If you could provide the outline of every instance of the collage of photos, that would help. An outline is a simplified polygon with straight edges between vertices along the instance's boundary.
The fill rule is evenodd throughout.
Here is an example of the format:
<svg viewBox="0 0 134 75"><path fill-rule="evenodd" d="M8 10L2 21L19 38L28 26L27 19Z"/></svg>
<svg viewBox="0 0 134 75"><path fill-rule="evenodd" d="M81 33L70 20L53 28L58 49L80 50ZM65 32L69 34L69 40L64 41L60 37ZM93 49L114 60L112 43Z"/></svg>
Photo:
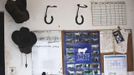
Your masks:
<svg viewBox="0 0 134 75"><path fill-rule="evenodd" d="M99 33L98 31L79 31L75 32L64 32L65 36L64 37L64 57L65 71L66 75L101 75L100 57L100 52Z"/></svg>

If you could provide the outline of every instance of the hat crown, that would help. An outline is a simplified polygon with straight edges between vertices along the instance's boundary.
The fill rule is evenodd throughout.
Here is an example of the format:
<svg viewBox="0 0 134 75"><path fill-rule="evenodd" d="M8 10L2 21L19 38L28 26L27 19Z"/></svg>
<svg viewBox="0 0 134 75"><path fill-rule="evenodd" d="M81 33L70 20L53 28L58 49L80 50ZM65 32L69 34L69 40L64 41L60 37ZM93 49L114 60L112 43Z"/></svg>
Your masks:
<svg viewBox="0 0 134 75"><path fill-rule="evenodd" d="M16 44L20 47L18 48L22 48L19 50L23 50L24 49L25 51L30 49L31 47L32 49L32 47L37 41L36 35L32 32L28 30L30 29L23 27L19 30L21 31L14 31L12 35L12 39L15 43ZM29 50L28 52L30 52ZM23 52L24 52L24 51L23 51Z"/></svg>

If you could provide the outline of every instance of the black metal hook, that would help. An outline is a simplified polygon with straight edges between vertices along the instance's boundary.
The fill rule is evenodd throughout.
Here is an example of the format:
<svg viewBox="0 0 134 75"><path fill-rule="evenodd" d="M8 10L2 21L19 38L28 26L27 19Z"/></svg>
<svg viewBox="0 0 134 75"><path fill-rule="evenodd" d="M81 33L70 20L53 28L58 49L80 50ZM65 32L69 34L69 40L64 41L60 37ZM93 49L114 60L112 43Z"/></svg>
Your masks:
<svg viewBox="0 0 134 75"><path fill-rule="evenodd" d="M49 22L47 22L47 15L45 15L44 20L46 24L51 24L52 23L54 19L52 15L51 17L51 21Z"/></svg>
<svg viewBox="0 0 134 75"><path fill-rule="evenodd" d="M79 8L87 8L87 5L80 6L82 5L78 4L77 5L78 7L76 15L75 20L78 25L80 25L84 23L84 19L83 15L80 15L81 19L81 22L78 22L78 19L79 15L78 17Z"/></svg>
<svg viewBox="0 0 134 75"><path fill-rule="evenodd" d="M79 25L83 24L84 23L84 19L83 15L79 16L81 17L81 22L78 22L78 14L75 18L76 23Z"/></svg>
<svg viewBox="0 0 134 75"><path fill-rule="evenodd" d="M58 6L53 5L55 6L52 6L48 5L46 9L44 20L46 24L51 24L52 23L54 19L52 15L51 17L51 21L49 23L47 20L47 14L48 8L56 8Z"/></svg>

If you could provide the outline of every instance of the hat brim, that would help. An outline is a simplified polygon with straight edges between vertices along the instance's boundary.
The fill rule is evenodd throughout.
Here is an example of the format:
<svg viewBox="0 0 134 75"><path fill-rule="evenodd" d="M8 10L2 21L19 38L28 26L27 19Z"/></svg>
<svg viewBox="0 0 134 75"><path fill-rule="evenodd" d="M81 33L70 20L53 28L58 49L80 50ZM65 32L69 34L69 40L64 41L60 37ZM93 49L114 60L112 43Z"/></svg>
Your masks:
<svg viewBox="0 0 134 75"><path fill-rule="evenodd" d="M19 47L20 51L23 53L28 54L32 52L32 47Z"/></svg>

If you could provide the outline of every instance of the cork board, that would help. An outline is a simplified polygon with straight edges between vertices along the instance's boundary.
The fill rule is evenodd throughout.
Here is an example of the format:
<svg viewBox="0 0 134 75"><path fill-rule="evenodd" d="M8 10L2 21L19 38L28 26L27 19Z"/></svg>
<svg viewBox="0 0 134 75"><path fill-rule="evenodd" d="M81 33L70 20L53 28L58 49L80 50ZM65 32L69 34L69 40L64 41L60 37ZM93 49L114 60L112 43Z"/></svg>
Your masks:
<svg viewBox="0 0 134 75"><path fill-rule="evenodd" d="M126 56L127 54L127 64L128 62L127 66L127 70L130 71L134 71L134 67L132 66L134 66L133 61L133 45L132 40L133 42L132 38L132 34L131 32L128 36L128 44L127 51ZM119 53L101 53L101 62L102 68L102 72L104 72L104 60L103 56L106 55L117 54L121 54Z"/></svg>

